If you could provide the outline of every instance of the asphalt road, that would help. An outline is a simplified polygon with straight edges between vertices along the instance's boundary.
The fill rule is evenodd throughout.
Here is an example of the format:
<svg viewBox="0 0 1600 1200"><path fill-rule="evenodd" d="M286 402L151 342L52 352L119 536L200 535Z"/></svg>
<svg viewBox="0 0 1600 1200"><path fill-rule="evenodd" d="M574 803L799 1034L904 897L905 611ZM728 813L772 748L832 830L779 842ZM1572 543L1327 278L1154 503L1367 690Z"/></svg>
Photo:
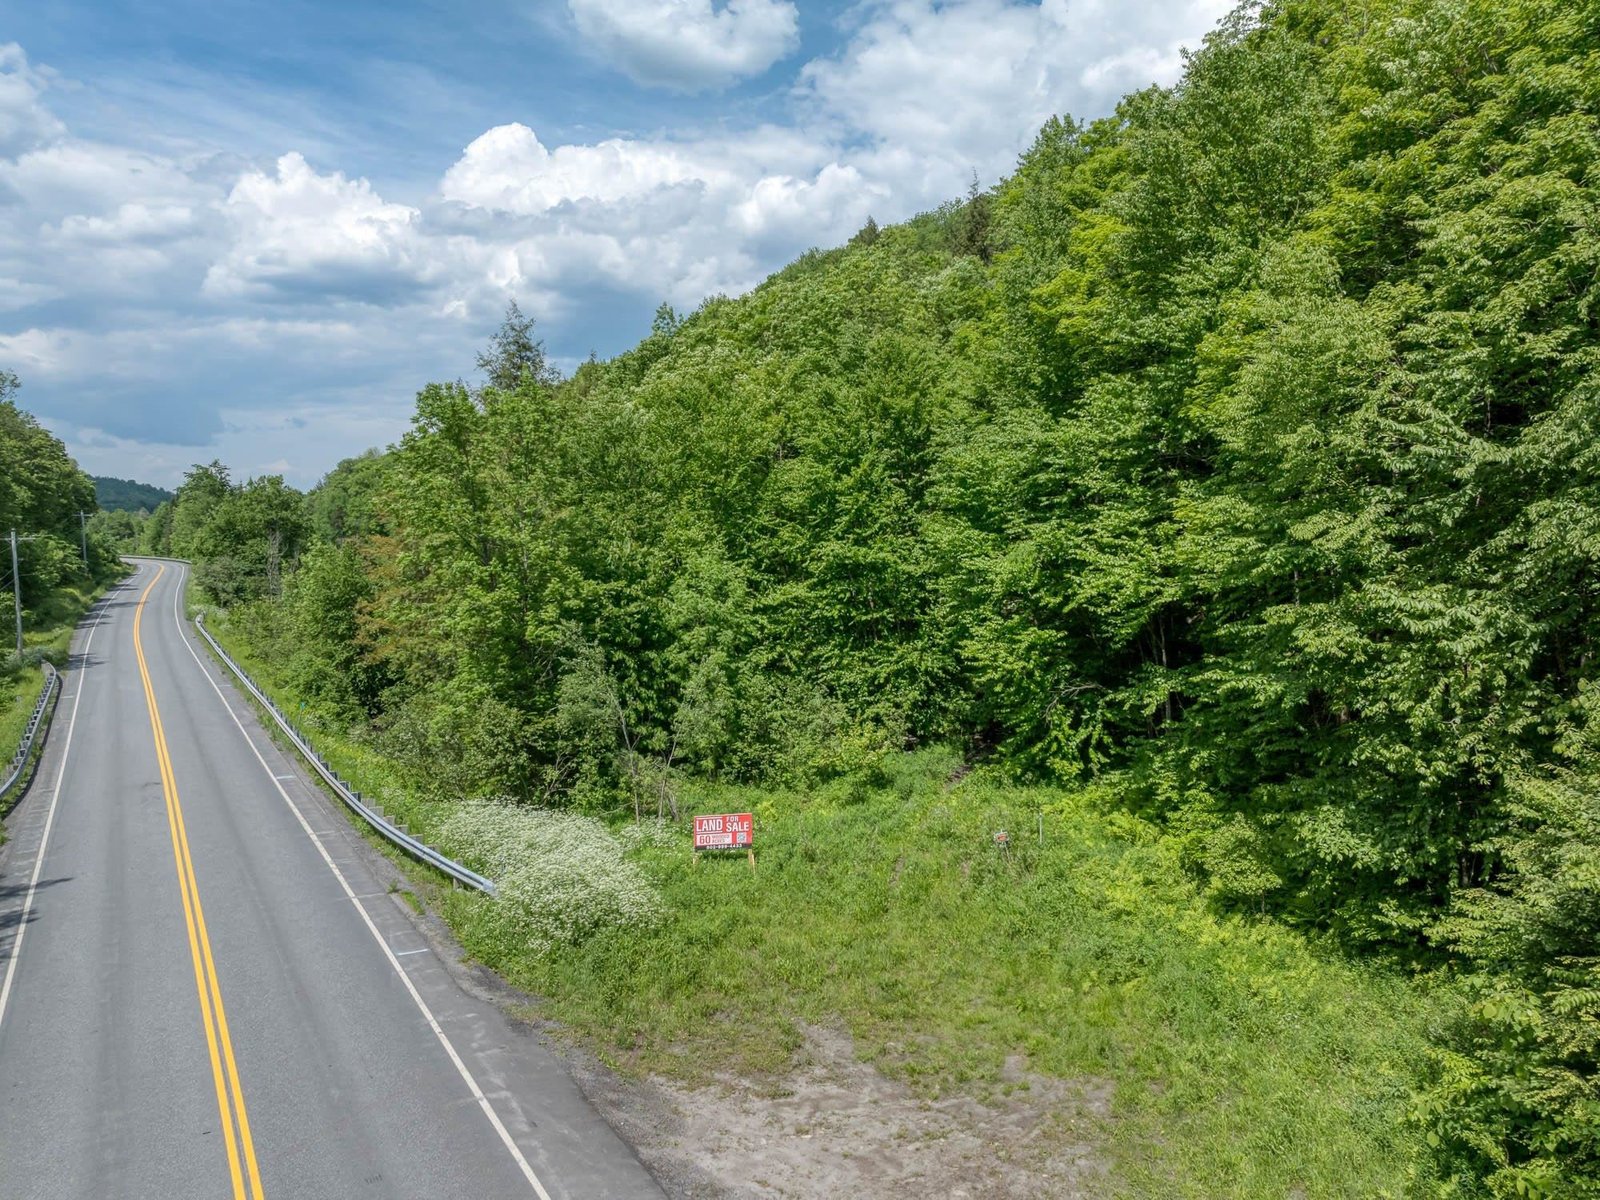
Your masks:
<svg viewBox="0 0 1600 1200"><path fill-rule="evenodd" d="M57 1198L658 1197L662 1194L631 1151L584 1099L561 1062L492 1004L465 991L386 885L390 870L269 736L181 618L182 564L140 562L136 576L102 602L80 630L44 756L30 792L9 822L12 838L0 863L0 1200Z"/></svg>

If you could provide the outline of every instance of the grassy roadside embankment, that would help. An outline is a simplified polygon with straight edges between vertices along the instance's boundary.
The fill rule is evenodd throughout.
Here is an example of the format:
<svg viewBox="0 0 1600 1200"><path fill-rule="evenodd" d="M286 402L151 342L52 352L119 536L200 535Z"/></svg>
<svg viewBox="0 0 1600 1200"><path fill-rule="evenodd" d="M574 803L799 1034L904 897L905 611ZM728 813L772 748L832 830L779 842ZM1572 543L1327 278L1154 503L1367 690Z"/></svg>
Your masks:
<svg viewBox="0 0 1600 1200"><path fill-rule="evenodd" d="M470 954L543 999L541 1011L618 1069L696 1087L731 1076L780 1089L810 1025L844 1027L861 1057L930 1101L955 1093L989 1096L1016 1086L1007 1064L1024 1060L1028 1074L1103 1085L1109 1101L1087 1132L1107 1168L1107 1194L1143 1197L1366 1197L1399 1193L1412 1152L1402 1118L1409 1081L1424 1049L1429 998L1402 978L1320 953L1297 934L1271 922L1214 913L1155 827L1096 806L1084 792L1020 788L972 774L955 783L956 758L937 749L891 760L874 777L844 780L806 794L691 785L684 802L693 811L756 811L760 867L752 875L742 858L692 864L685 830L629 839L627 855L659 893L664 918L652 927L601 931L580 944L535 950L502 905L472 893L437 890L431 897ZM320 748L346 777L429 836L457 806L418 802L382 756L308 717ZM219 620L212 629L265 686L273 673ZM997 829L1012 834L1009 852L995 846Z"/></svg>
<svg viewBox="0 0 1600 1200"><path fill-rule="evenodd" d="M111 580L97 583L79 583L58 588L41 602L25 611L24 630L24 663L0 671L0 763L8 762L21 740L44 683L42 670L31 661L36 654L60 668L67 663L73 631L84 615L110 585ZM0 800L0 813L7 812L16 797L12 795ZM10 635L10 598L8 594L4 614L8 639ZM0 825L0 845L6 840L5 828ZM15 663L8 654L7 661Z"/></svg>

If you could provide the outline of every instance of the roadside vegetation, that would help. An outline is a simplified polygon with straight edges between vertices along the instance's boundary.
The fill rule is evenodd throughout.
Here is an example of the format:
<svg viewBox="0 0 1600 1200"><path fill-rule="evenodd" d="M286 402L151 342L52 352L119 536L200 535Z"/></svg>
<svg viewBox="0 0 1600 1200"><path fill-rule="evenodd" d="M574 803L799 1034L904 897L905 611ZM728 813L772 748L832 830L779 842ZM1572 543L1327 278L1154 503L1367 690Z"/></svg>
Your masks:
<svg viewBox="0 0 1600 1200"><path fill-rule="evenodd" d="M1079 1085L1090 1102L1060 1106L1053 1134L1091 1142L1109 1174L1108 1195L1157 1198L1397 1196L1430 1180L1422 1132L1409 1117L1414 1082L1431 1058L1428 1034L1449 1010L1448 984L1423 986L1381 963L1364 965L1259 915L1218 913L1170 837L1094 788L1024 787L986 771L968 773L953 749L898 754L804 791L687 781L680 802L686 811L754 811L760 844L754 873L741 855L695 861L681 821L602 823L569 810L429 798L392 759L304 709L316 745L346 780L426 839L500 881L500 900L429 884L418 867L418 889L451 925L469 954L541 999L537 1011L619 1071L705 1087L730 1078L781 1092L808 1026L844 1027L862 1059L932 1102L958 1094L992 1098L1046 1077ZM245 669L293 708L294 690L270 683L271 664L242 658ZM245 643L215 614L207 622L237 658Z"/></svg>
<svg viewBox="0 0 1600 1200"><path fill-rule="evenodd" d="M22 654L17 654L15 636L15 579L12 574L9 543L0 547L0 647L0 764L8 763L20 742L45 681L39 664L47 660L59 667L66 665L73 629L103 589L123 572L113 549L103 537L81 538L80 514L94 511L94 487L58 441L15 403L19 380L0 370L0 537L7 538L14 529L19 535L18 562L22 600ZM0 811L7 809L14 796L0 797Z"/></svg>
<svg viewBox="0 0 1600 1200"><path fill-rule="evenodd" d="M1269 921L1216 915L1157 830L1134 819L1109 819L1084 793L1020 788L974 775L950 785L955 756L937 749L887 760L878 770L813 793L698 787L686 799L701 811L757 810L761 845L754 874L740 856L692 865L685 836L642 835L633 854L661 892L668 918L655 926L615 925L583 942L534 953L502 906L460 893L445 898L467 949L541 997L552 1016L622 1068L712 1085L725 1073L779 1087L807 1026L844 1025L860 1056L929 1099L1010 1090L1010 1072L1081 1082L1104 1106L1063 1105L1056 1118L1095 1145L1110 1174L1109 1194L1146 1197L1375 1196L1398 1193L1419 1145L1404 1121L1410 1081L1425 1062L1428 1002L1394 974L1343 963ZM1013 836L1005 852L992 839L1002 828Z"/></svg>
<svg viewBox="0 0 1600 1200"><path fill-rule="evenodd" d="M13 649L5 658L0 674L0 771L10 762L26 731L27 725L46 681L41 665L44 660L62 668L67 663L72 635L79 621L118 573L108 565L98 579L58 583L41 602L25 611L24 652L19 660ZM15 790L0 798L0 817L8 814L20 794ZM3 616L9 619L13 612L8 597L0 597L9 604ZM0 825L0 845L6 840L4 825ZM36 755L43 745L36 743Z"/></svg>
<svg viewBox="0 0 1600 1200"><path fill-rule="evenodd" d="M428 384L400 444L342 464L309 494L202 466L136 530L146 549L189 555L230 636L432 831L492 860L458 825L492 800L670 833L606 836L655 888L665 916L552 941L467 898L450 902L465 939L623 1063L694 1074L697 1018L760 1032L735 1052L758 1066L803 1021L844 1020L876 1059L935 1088L991 1079L1001 1050L1111 1081L1115 1186L1160 1195L1160 1179L1224 1180L1241 1195L1583 1196L1600 1194L1600 873L1599 462L1596 307L1600 302L1600 9L1550 0L1287 0L1226 18L1174 88L1145 90L1096 123L1051 120L1005 182L896 227L869 223L846 246L808 254L746 296L660 313L637 348L559 379L515 308L479 362L482 384ZM689 871L681 859L688 810L711 805L762 812L763 869ZM1022 811L1056 823L1042 850L997 862L985 827Z"/></svg>

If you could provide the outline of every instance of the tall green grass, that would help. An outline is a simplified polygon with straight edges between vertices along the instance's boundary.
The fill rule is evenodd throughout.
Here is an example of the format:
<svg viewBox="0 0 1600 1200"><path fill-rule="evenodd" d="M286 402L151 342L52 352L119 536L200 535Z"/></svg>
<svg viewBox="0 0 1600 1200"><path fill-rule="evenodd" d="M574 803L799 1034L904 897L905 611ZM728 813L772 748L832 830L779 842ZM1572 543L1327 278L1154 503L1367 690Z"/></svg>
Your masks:
<svg viewBox="0 0 1600 1200"><path fill-rule="evenodd" d="M25 610L23 633L24 654L20 662L13 653L13 615L9 593L5 597L5 606L0 614L7 652L0 659L0 772L8 762L21 740L45 682L38 660L47 659L59 668L67 664L72 634L79 621L108 586L108 581L69 584L56 589ZM15 793L0 799L0 813L8 810L17 797ZM5 829L0 825L0 845L5 841Z"/></svg>
<svg viewBox="0 0 1600 1200"><path fill-rule="evenodd" d="M1273 922L1213 912L1157 829L1072 791L1020 788L973 774L958 781L954 757L930 750L892 760L875 777L846 779L810 794L690 785L686 809L757 813L758 868L752 873L742 855L693 861L686 829L649 827L622 840L661 898L666 918L652 925L602 929L573 946L530 937L518 914L475 893L438 890L432 898L471 955L542 998L543 1012L620 1070L701 1084L726 1071L779 1089L811 1023L843 1023L865 1059L929 1097L1007 1088L1006 1060L1023 1055L1031 1072L1107 1085L1111 1104L1096 1122L1113 1196L1159 1198L1398 1196L1417 1157L1403 1114L1433 1006L1425 990L1377 967L1353 965ZM371 748L310 716L319 747L356 786L381 796L425 835L443 832L456 806L415 800L394 766ZM270 686L274 675L223 622L213 624L247 669Z"/></svg>
<svg viewBox="0 0 1600 1200"><path fill-rule="evenodd" d="M36 667L29 667L0 677L0 733L0 776L20 742L44 684L44 674ZM10 798L0 799L0 809L10 803ZM0 840L5 835L0 829Z"/></svg>
<svg viewBox="0 0 1600 1200"><path fill-rule="evenodd" d="M78 623L117 577L113 576L96 582L80 581L61 585L42 598L27 604L24 615L23 641L26 653L39 653L60 668L66 665L73 633ZM0 615L0 622L6 633L5 646L12 645L12 615L8 606Z"/></svg>
<svg viewBox="0 0 1600 1200"><path fill-rule="evenodd" d="M1108 1082L1112 1108L1101 1129L1117 1195L1152 1197L1370 1197L1400 1190L1412 1146L1400 1120L1429 1012L1427 999L1401 979L1319 954L1298 935L1268 922L1213 914L1156 831L1130 818L1095 812L1079 794L1014 788L974 777L948 786L953 761L932 751L891 763L887 778L807 795L700 787L691 802L700 812L754 808L758 816L758 869L752 874L742 857L692 863L684 832L669 847L645 842L634 854L661 890L670 917L660 929L603 931L582 946L531 953L489 901L461 893L445 905L468 950L544 998L551 1015L620 1067L701 1082L718 1070L778 1079L802 1041L802 1023L843 1021L863 1056L930 1096L1000 1087L1007 1056L1022 1055L1035 1073Z"/></svg>

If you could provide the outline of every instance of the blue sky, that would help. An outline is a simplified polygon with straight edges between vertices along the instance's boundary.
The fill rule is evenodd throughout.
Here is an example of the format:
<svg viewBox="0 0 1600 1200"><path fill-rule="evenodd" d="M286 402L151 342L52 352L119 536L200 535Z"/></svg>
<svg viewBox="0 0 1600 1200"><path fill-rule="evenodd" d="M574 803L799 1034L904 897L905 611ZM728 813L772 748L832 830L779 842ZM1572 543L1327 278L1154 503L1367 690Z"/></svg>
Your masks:
<svg viewBox="0 0 1600 1200"><path fill-rule="evenodd" d="M897 0L797 5L786 0L584 0L508 3L135 0L117 4L0 2L0 365L23 378L22 402L62 436L87 470L172 485L191 463L220 456L243 475L277 472L306 487L341 458L404 432L414 392L428 380L470 375L473 356L513 297L534 317L559 364L617 352L638 340L663 298L686 311L710 294L742 292L809 246L838 244L866 219L898 220L962 193L974 170L987 184L1006 172L1049 114L1103 115L1125 91L1178 78L1182 46L1195 46L1227 8L1220 0Z"/></svg>

